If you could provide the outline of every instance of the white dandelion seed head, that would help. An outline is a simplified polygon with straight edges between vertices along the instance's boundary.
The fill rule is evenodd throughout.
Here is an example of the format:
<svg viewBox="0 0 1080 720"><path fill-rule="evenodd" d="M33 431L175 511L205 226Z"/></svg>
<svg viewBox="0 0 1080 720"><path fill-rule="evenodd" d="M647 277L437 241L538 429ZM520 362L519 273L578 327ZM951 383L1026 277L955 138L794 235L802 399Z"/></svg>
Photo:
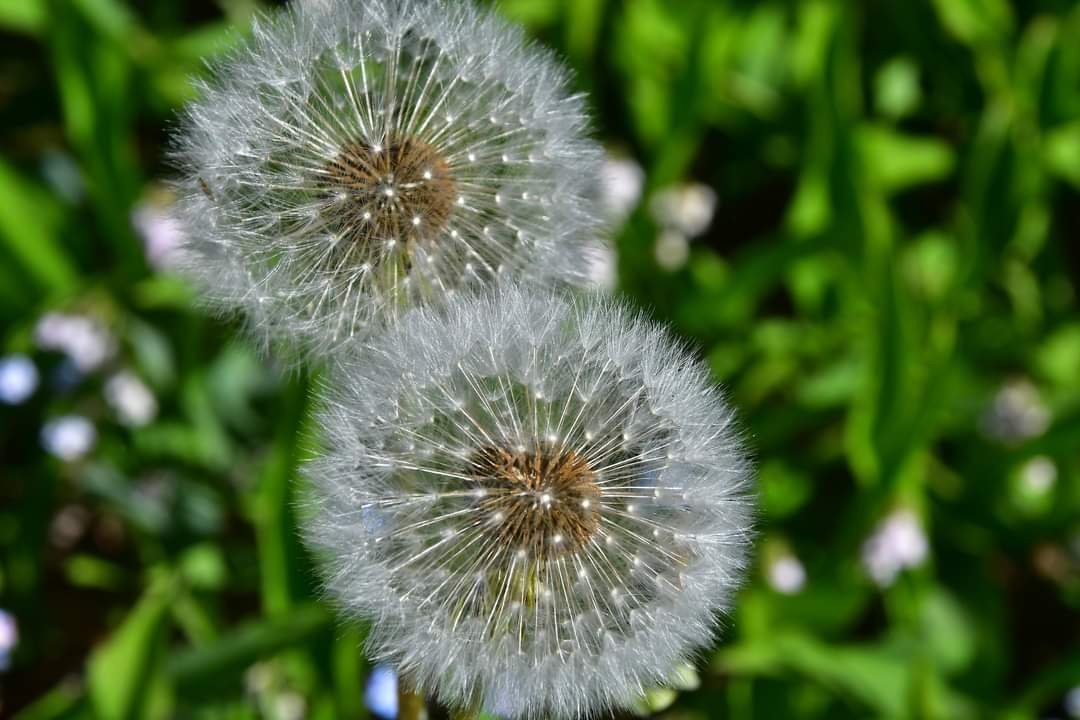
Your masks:
<svg viewBox="0 0 1080 720"><path fill-rule="evenodd" d="M261 338L295 337L322 351L381 327L414 305L437 305L463 289L483 286L509 274L539 284L588 284L587 258L605 216L595 192L602 152L588 137L583 98L569 93L568 73L549 53L528 43L520 31L470 3L441 0L325 0L294 4L290 10L256 23L251 41L216 66L215 79L200 86L202 98L188 107L175 155L184 172L176 213L185 235L179 264L200 284L209 304L225 312L242 311Z"/></svg>
<svg viewBox="0 0 1080 720"><path fill-rule="evenodd" d="M487 297L460 296L443 309L422 308L342 363L328 379L321 421L326 452L306 467L313 499L306 525L309 539L326 557L328 590L346 612L372 620L371 650L380 659L394 664L406 680L449 705L480 705L509 717L581 716L629 704L649 687L670 680L680 665L710 641L715 622L743 575L750 536L749 463L738 438L732 411L702 365L661 330L610 300L503 286Z"/></svg>

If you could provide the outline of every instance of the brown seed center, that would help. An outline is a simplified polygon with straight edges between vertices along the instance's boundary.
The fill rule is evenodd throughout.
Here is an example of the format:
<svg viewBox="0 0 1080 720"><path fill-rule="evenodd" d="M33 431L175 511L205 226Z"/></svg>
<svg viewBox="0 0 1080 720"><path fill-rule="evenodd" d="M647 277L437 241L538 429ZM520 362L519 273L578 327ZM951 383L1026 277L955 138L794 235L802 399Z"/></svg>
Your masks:
<svg viewBox="0 0 1080 720"><path fill-rule="evenodd" d="M366 245L370 241L401 241L408 252L413 241L430 237L446 225L452 210L455 196L455 184L446 161L432 146L411 137L390 137L385 144L354 143L344 146L336 158L326 165L327 186L341 201L342 239Z"/></svg>
<svg viewBox="0 0 1080 720"><path fill-rule="evenodd" d="M584 546L598 529L600 488L596 481L596 473L581 456L568 449L544 446L535 451L514 451L493 447L484 448L472 456L469 471L484 491L481 507L487 512L489 521L498 528L500 541L507 547L525 551L530 557L548 559L572 552Z"/></svg>

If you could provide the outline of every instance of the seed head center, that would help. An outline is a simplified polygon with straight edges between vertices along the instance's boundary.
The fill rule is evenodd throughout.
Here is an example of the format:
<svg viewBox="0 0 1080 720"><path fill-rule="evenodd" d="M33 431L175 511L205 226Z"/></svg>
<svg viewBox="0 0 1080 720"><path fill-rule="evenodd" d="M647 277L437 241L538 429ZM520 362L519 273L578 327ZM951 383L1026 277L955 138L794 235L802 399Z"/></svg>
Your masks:
<svg viewBox="0 0 1080 720"><path fill-rule="evenodd" d="M505 547L525 552L532 558L549 559L573 552L585 545L598 529L600 488L596 481L596 473L582 457L570 450L552 446L542 446L533 452L492 447L484 448L473 455L470 462L470 475L475 478L483 492L481 506Z"/></svg>
<svg viewBox="0 0 1080 720"><path fill-rule="evenodd" d="M341 221L343 239L366 248L371 244L391 241L405 248L411 248L411 242L430 237L446 226L454 205L455 185L447 162L433 147L412 137L402 136L377 144L360 141L345 145L326 168L327 185L340 202L333 211Z"/></svg>

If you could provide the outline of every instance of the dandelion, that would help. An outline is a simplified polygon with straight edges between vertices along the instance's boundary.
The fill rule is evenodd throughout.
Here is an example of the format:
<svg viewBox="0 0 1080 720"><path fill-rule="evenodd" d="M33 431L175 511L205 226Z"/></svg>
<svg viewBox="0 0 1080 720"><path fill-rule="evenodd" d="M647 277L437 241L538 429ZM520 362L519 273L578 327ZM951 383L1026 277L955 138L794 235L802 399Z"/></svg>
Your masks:
<svg viewBox="0 0 1080 720"><path fill-rule="evenodd" d="M587 273L589 281L589 287L594 290L610 291L614 289L617 281L617 260L613 247L598 247L587 258Z"/></svg>
<svg viewBox="0 0 1080 720"><path fill-rule="evenodd" d="M711 639L714 623L742 576L750 534L749 465L734 428L733 411L709 380L707 369L656 327L629 313L614 301L591 297L569 299L556 292L503 287L490 296L456 298L441 312L428 308L410 314L396 327L342 363L331 378L320 426L325 430L325 453L306 467L314 500L306 525L310 541L326 555L328 588L345 611L372 620L371 649L379 659L395 664L402 680L451 706L487 709L507 717L574 716L629 705L648 688L672 679L682 664Z"/></svg>
<svg viewBox="0 0 1080 720"><path fill-rule="evenodd" d="M203 287L212 305L244 312L263 338L299 337L316 349L328 349L353 336L368 334L417 304L439 304L463 289L486 286L504 275L544 283L588 284L587 260L602 213L595 188L602 152L587 137L582 98L568 94L567 72L547 53L528 44L518 30L467 2L404 0L321 0L295 4L285 13L255 24L252 41L217 66L216 80L201 86L202 98L189 107L176 152L184 171L177 211L185 236L180 262Z"/></svg>

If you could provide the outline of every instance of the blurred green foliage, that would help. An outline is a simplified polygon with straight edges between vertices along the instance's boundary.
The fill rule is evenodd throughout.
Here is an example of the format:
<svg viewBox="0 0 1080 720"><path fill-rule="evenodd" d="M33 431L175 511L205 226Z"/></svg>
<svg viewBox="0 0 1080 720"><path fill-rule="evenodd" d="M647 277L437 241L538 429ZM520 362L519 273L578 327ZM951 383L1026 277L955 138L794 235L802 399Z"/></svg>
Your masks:
<svg viewBox="0 0 1080 720"><path fill-rule="evenodd" d="M677 692L652 692L640 709L670 718L1028 718L1066 715L1066 692L1080 684L1080 24L1080 5L1062 0L876 0L869 3L783 0L503 0L501 10L569 59L595 110L598 134L614 154L641 163L645 188L617 237L619 287L647 312L670 322L705 356L739 408L760 468L759 542L748 582L717 644ZM236 42L258 4L253 0L0 0L0 354L29 354L41 373L40 387L22 404L0 407L0 605L17 623L18 641L0 680L0 714L26 719L364 717L362 628L343 627L321 603L311 565L296 536L295 469L308 447L308 378L270 369L231 327L200 315L187 288L143 251L150 232L135 219L165 203L167 133L203 62ZM688 181L708 185L718 198L712 225L672 258L664 256L653 197ZM86 373L42 346L38 321L51 310L91 317L113 340L107 360ZM43 423L71 412L92 419L97 434L89 453L67 462L43 450ZM153 393L156 413L136 423L118 418L107 378L124 369ZM881 570L882 552L901 553L903 569Z"/></svg>

